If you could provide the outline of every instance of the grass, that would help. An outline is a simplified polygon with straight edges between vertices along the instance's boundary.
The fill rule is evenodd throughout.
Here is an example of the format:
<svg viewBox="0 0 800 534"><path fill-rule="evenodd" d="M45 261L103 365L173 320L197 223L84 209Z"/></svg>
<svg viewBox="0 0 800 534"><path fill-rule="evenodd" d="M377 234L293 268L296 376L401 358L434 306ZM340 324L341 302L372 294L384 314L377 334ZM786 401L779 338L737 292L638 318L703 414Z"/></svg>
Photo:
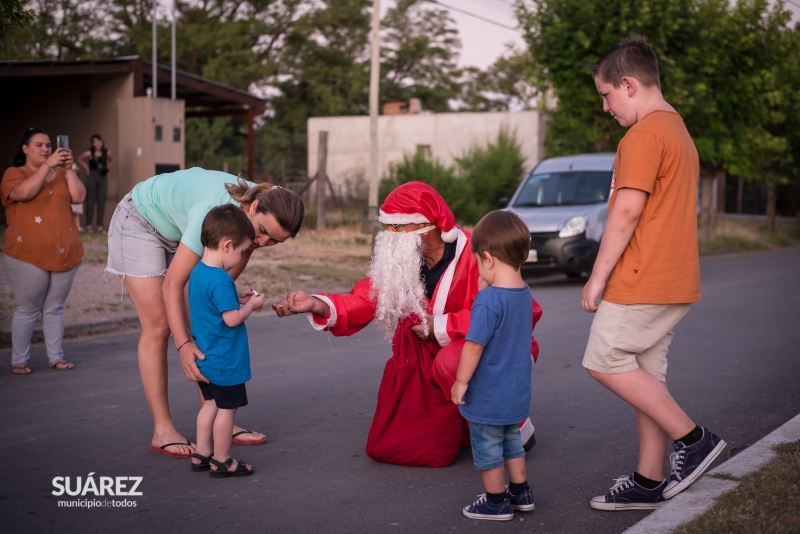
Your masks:
<svg viewBox="0 0 800 534"><path fill-rule="evenodd" d="M796 221L780 223L776 223L775 232L769 233L765 221L756 219L747 219L717 218L713 235L710 240L699 239L700 253L704 255L709 254L763 250L776 247L784 247L800 243L800 224Z"/></svg>
<svg viewBox="0 0 800 534"><path fill-rule="evenodd" d="M674 530L672 534L780 534L800 532L800 441L775 446L777 457L757 471L741 478L738 487L734 490L721 496L710 510L698 518Z"/></svg>

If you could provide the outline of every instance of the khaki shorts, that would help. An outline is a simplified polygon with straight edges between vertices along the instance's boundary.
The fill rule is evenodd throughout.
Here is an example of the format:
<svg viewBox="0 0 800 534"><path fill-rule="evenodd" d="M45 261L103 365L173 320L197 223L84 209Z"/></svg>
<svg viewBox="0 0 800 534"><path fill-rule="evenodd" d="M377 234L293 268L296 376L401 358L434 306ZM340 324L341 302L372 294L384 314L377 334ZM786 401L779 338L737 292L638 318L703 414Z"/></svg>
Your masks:
<svg viewBox="0 0 800 534"><path fill-rule="evenodd" d="M582 365L589 370L607 374L622 373L641 368L662 382L666 382L667 362L668 349L673 337L673 329L688 312L692 304L645 304L623 305L601 301L593 321Z"/></svg>

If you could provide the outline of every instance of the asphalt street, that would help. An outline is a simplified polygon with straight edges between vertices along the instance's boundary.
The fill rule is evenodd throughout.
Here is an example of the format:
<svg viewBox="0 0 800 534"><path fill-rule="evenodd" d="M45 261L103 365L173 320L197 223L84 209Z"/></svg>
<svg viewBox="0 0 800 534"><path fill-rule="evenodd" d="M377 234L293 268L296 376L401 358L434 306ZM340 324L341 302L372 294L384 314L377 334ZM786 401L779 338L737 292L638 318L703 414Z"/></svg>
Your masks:
<svg viewBox="0 0 800 534"><path fill-rule="evenodd" d="M366 456L364 447L383 367L389 354L389 343L372 327L348 339L312 331L304 317L280 319L268 314L248 321L253 378L248 384L249 405L238 412L237 423L267 433L270 442L260 446L233 446L233 455L254 464L257 473L244 479L216 479L189 470L189 461L172 459L148 450L152 429L136 366L136 332L67 341L66 356L78 365L74 372L47 370L43 345L34 346L32 362L37 372L23 378L0 373L0 476L0 532L167 532L176 534L224 529L259 532L382 533L486 532L619 533L646 516L646 512L600 512L589 509L589 498L604 493L615 478L634 469L637 450L633 411L591 379L580 364L592 317L578 307L582 284L556 276L530 280L533 293L545 311L536 331L542 354L534 371L532 412L538 443L526 460L537 509L531 513L518 513L511 523L479 522L462 517L461 509L483 491L467 447L454 465L445 469L409 468L376 463ZM703 298L678 327L670 352L669 387L689 415L729 441L728 454L736 454L800 412L800 323L798 316L800 247L772 251L702 258ZM198 401L195 386L184 378L173 347L170 353L170 396L174 419L185 434L193 437ZM80 476L82 489L90 475L99 490L102 482L124 485L130 492L136 476L142 479L133 495L97 496L53 495L67 480L75 490ZM66 508L58 502L83 503L84 507ZM9 362L9 350L0 351L0 361ZM87 508L88 501L105 507Z"/></svg>

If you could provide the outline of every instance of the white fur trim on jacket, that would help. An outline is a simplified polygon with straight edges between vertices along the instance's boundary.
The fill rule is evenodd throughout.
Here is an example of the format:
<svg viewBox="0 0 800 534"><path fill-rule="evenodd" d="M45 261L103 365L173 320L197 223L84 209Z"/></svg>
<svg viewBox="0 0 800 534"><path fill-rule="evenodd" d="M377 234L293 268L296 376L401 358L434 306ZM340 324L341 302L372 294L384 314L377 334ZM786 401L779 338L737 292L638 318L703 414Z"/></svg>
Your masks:
<svg viewBox="0 0 800 534"><path fill-rule="evenodd" d="M456 267L465 248L467 241L466 235L459 227L453 227L457 237L457 242L455 255L440 279L436 289L435 298L432 309L434 317L434 335L439 343L443 348L453 340L448 336L446 329L447 325L447 317L444 313L446 303L453 281Z"/></svg>
<svg viewBox="0 0 800 534"><path fill-rule="evenodd" d="M306 313L307 318L314 329L320 331L333 326L337 321L337 314L336 309L332 301L327 297L323 295L310 295L313 297L317 298L327 304L329 308L329 317L325 325L318 324L314 319L314 315L311 311Z"/></svg>

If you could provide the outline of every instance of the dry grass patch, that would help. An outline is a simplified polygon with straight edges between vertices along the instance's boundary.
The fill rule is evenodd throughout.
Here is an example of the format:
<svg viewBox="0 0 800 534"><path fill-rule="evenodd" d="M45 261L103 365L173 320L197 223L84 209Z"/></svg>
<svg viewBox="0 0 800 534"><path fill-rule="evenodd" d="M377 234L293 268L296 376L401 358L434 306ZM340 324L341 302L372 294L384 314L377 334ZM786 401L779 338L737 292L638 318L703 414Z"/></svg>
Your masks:
<svg viewBox="0 0 800 534"><path fill-rule="evenodd" d="M800 532L800 451L800 441L780 445L775 448L778 456L760 470L742 478L739 485L735 490L720 497L712 508L702 516L674 530L672 534L716 534L720 533L733 534L780 534Z"/></svg>
<svg viewBox="0 0 800 534"><path fill-rule="evenodd" d="M708 254L762 250L777 247L789 246L800 242L800 224L796 221L781 223L777 223L774 234L767 231L766 221L742 218L719 218L716 222L713 236L710 240L700 239L699 244L701 254Z"/></svg>

